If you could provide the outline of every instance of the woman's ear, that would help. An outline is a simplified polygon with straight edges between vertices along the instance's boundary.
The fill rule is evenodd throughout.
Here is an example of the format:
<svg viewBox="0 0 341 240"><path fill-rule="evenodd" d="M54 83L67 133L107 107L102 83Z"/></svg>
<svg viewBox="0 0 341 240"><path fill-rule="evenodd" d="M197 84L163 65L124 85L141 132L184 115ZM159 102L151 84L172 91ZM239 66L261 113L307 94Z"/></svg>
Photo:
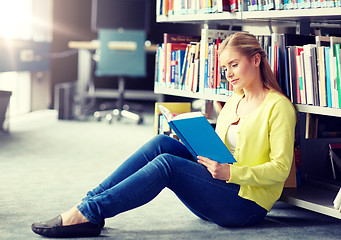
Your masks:
<svg viewBox="0 0 341 240"><path fill-rule="evenodd" d="M261 55L258 53L257 53L253 55L253 61L257 67L260 65L261 59Z"/></svg>

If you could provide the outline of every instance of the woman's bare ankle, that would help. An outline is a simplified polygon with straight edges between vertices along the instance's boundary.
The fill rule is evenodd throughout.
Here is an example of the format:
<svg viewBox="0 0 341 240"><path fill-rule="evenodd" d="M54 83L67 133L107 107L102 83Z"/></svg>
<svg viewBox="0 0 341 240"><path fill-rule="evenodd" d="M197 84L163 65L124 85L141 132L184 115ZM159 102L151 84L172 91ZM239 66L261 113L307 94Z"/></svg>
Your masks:
<svg viewBox="0 0 341 240"><path fill-rule="evenodd" d="M74 207L69 210L68 211L61 214L62 220L62 225L65 226L79 224L87 222L89 222L85 217L78 209L77 207Z"/></svg>

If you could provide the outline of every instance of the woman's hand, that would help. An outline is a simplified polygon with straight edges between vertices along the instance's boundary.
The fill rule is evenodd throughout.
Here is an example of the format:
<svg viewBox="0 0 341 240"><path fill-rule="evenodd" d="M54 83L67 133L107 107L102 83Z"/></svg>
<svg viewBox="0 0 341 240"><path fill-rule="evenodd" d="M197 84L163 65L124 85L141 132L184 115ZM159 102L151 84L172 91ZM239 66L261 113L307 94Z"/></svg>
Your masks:
<svg viewBox="0 0 341 240"><path fill-rule="evenodd" d="M211 174L214 179L217 179L226 181L230 179L230 165L228 164L221 164L208 158L200 156L197 156L198 160L198 163L204 165Z"/></svg>

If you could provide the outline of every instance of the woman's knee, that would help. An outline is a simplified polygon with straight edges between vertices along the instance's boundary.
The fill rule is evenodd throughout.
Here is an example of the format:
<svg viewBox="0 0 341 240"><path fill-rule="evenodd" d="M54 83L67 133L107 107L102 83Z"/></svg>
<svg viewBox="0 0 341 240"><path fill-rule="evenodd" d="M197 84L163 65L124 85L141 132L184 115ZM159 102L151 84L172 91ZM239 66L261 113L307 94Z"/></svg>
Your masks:
<svg viewBox="0 0 341 240"><path fill-rule="evenodd" d="M178 165L179 159L175 156L169 153L162 153L154 159L153 159L152 163L158 167L160 169L162 169L168 173L171 173L174 168Z"/></svg>
<svg viewBox="0 0 341 240"><path fill-rule="evenodd" d="M166 135L161 135L163 134L155 136L152 140L153 141L160 144L164 144L174 140L176 140Z"/></svg>

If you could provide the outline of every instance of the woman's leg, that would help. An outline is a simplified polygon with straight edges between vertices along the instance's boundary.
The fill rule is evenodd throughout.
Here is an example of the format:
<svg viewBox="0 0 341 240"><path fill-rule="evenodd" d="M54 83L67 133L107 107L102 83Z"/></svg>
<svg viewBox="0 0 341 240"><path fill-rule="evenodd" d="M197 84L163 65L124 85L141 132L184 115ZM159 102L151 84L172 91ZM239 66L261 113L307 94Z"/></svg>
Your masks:
<svg viewBox="0 0 341 240"><path fill-rule="evenodd" d="M209 220L223 226L245 226L254 224L262 220L266 214L266 210L254 203L238 196L239 186L222 181L213 179L205 167L195 162L168 153L160 154L141 168L125 178L115 182L112 187L84 200L78 207L80 211L90 222L97 223L102 219L112 217L118 214L140 206L150 201L155 197L166 187L170 188L192 211L201 217Z"/></svg>
<svg viewBox="0 0 341 240"><path fill-rule="evenodd" d="M184 145L175 139L164 135L158 135L146 143L117 168L112 174L108 177L97 187L91 191L88 192L86 197L83 200L96 195L108 189L109 189L136 172L143 167L149 162L159 155L164 153L168 153L177 156L191 160L194 160L192 155L188 151Z"/></svg>

